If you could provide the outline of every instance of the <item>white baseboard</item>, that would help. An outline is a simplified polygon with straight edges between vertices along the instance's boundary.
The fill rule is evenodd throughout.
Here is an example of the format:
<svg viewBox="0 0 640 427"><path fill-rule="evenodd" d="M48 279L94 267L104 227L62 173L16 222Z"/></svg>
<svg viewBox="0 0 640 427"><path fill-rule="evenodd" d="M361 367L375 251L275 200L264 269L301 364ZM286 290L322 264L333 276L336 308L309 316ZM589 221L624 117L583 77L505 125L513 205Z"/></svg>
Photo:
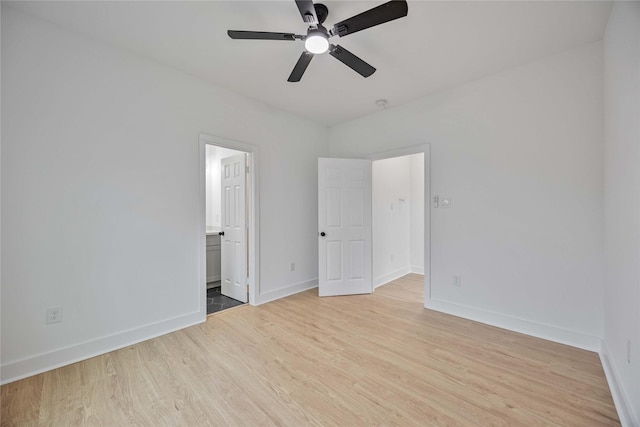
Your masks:
<svg viewBox="0 0 640 427"><path fill-rule="evenodd" d="M318 287L318 279L314 279L274 290L264 293L260 293L256 298L255 305L260 305L266 303L285 297L301 292L314 288Z"/></svg>
<svg viewBox="0 0 640 427"><path fill-rule="evenodd" d="M206 321L206 314L199 311L110 335L91 340L5 364L1 366L0 383L5 384L100 355L188 327Z"/></svg>
<svg viewBox="0 0 640 427"><path fill-rule="evenodd" d="M611 360L606 342L602 339L601 346L600 357L608 384L622 425L622 427L631 427L640 426L640 420L634 411L628 397L621 386L615 365L612 360Z"/></svg>
<svg viewBox="0 0 640 427"><path fill-rule="evenodd" d="M601 344L601 338L582 333L518 318L503 314L431 298L425 303L425 308L464 318L486 324L563 344L599 353Z"/></svg>
<svg viewBox="0 0 640 427"><path fill-rule="evenodd" d="M408 274L412 272L410 266L407 266L395 271L390 273L374 279L374 289L385 284L397 279Z"/></svg>
<svg viewBox="0 0 640 427"><path fill-rule="evenodd" d="M416 274L420 274L424 275L424 267L422 266L416 266L412 265L410 268L410 273Z"/></svg>
<svg viewBox="0 0 640 427"><path fill-rule="evenodd" d="M191 326L204 322L207 315L201 312L194 312L189 314L165 320L141 327L87 341L63 348L40 354L23 359L3 364L0 368L0 384L5 384L94 357ZM295 285L286 287L258 296L257 305L281 298L316 287L318 283L317 278Z"/></svg>

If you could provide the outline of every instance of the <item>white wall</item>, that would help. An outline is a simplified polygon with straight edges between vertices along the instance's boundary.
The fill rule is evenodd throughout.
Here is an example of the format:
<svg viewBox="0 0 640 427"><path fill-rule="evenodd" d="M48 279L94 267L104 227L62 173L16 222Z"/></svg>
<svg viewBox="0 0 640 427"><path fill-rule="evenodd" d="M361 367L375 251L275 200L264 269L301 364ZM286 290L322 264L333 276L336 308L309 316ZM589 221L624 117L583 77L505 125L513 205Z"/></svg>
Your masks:
<svg viewBox="0 0 640 427"><path fill-rule="evenodd" d="M326 128L205 83L190 76L15 11L2 4L2 305L2 381L8 380L105 351L204 320L200 300L205 294L198 284L200 240L198 227L199 151L198 134L202 132L260 146L261 247L260 294L264 298L312 286L317 277L317 156L328 156ZM45 326L46 307L62 305L63 323ZM291 260L296 261L296 271L290 274L288 267Z"/></svg>
<svg viewBox="0 0 640 427"><path fill-rule="evenodd" d="M420 100L405 106L381 112L329 129L331 156L355 157L425 143L431 143L431 193L453 198L452 209L431 209L432 307L441 310L587 348L598 349L602 334L603 314L602 292L602 210L602 127L603 107L602 44L598 42L479 80ZM462 275L462 287L451 286L454 274Z"/></svg>
<svg viewBox="0 0 640 427"><path fill-rule="evenodd" d="M606 31L604 42L605 134L604 164L605 246L604 338L605 365L620 415L625 418L629 426L640 426L640 202L640 2L615 2ZM631 341L631 361L627 359L627 341Z"/></svg>

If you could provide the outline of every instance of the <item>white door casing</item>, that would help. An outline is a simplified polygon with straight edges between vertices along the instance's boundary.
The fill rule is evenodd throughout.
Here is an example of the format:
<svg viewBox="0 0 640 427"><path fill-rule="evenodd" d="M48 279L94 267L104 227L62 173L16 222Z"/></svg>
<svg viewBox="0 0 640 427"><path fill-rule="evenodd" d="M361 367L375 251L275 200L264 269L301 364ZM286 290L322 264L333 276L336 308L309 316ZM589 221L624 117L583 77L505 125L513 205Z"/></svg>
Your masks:
<svg viewBox="0 0 640 427"><path fill-rule="evenodd" d="M319 202L318 210L319 226L318 234L319 248L319 296L326 296L372 293L373 288L372 271L372 224L371 185L371 160L361 159L318 158Z"/></svg>
<svg viewBox="0 0 640 427"><path fill-rule="evenodd" d="M247 302L246 221L245 207L246 187L246 154L241 154L221 160L221 226L223 234L221 238L221 293L238 301Z"/></svg>

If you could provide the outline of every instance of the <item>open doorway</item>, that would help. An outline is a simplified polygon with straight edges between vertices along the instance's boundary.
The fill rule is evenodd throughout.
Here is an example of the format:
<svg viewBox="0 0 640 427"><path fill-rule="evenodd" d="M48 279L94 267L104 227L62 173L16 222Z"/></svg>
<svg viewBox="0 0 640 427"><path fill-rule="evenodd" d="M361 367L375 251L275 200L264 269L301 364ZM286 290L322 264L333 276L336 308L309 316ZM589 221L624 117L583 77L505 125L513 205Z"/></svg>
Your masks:
<svg viewBox="0 0 640 427"><path fill-rule="evenodd" d="M257 205L256 200L256 168L257 150L252 145L201 134L200 139L200 177L201 183L199 231L202 243L200 261L202 298L201 310L208 315L249 302L253 304L255 300L257 255L256 228Z"/></svg>
<svg viewBox="0 0 640 427"><path fill-rule="evenodd" d="M374 289L391 282L398 284L398 279L403 278L401 286L415 288L405 294L415 296L416 301L425 304L430 295L430 230L429 205L430 197L429 166L430 155L429 144L376 154L370 157L372 161L372 234L373 284Z"/></svg>
<svg viewBox="0 0 640 427"><path fill-rule="evenodd" d="M372 293L374 288L411 273L415 275L413 282L424 284L417 294L416 301L421 298L425 306L430 297L430 275L429 158L429 144L370 155L368 159L318 158L318 193L319 297ZM380 172L374 184L373 164L377 162ZM377 211L375 223L373 209L375 203ZM389 186L395 180L400 184Z"/></svg>
<svg viewBox="0 0 640 427"><path fill-rule="evenodd" d="M205 150L206 160L205 186L206 218L206 263L207 315L238 306L248 302L248 290L246 284L247 257L246 232L247 213L246 209L248 158L248 153L210 144L206 144ZM235 231L240 235L231 239L230 234Z"/></svg>

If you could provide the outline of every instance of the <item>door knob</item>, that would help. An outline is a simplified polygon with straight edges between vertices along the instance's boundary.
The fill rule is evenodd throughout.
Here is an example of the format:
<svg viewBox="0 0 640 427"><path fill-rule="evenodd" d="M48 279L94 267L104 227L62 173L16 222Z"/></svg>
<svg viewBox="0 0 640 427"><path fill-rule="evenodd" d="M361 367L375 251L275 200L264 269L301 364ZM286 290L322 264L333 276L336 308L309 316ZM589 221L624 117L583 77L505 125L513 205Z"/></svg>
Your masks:
<svg viewBox="0 0 640 427"><path fill-rule="evenodd" d="M327 234L325 232L321 232L320 235L321 236L323 237Z"/></svg>
<svg viewBox="0 0 640 427"><path fill-rule="evenodd" d="M222 231L218 233L220 236L224 236L225 235L224 231Z"/></svg>

